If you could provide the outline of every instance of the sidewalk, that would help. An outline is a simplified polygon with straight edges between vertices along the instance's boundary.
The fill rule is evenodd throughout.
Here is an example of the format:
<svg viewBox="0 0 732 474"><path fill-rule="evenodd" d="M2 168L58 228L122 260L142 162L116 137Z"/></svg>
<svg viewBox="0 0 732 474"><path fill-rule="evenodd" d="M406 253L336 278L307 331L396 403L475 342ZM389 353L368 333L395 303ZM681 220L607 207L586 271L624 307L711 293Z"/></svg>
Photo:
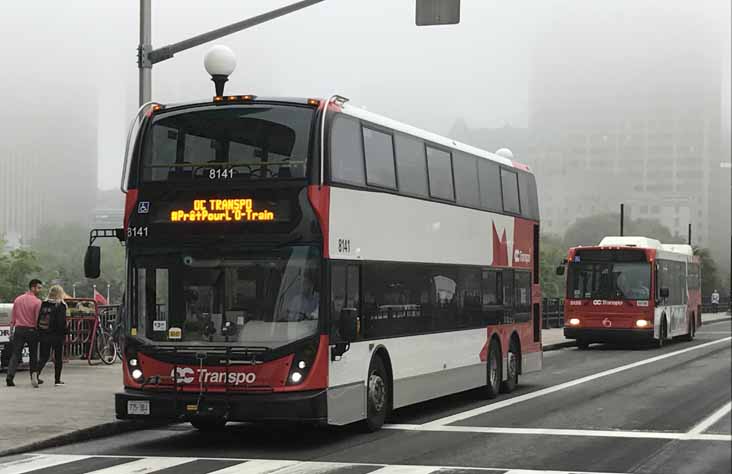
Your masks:
<svg viewBox="0 0 732 474"><path fill-rule="evenodd" d="M117 421L114 414L114 393L122 388L121 368L119 363L111 366L89 366L86 361L74 361L64 365L62 378L67 384L59 388L53 385L53 366L47 366L42 377L47 381L37 389L32 388L27 371L19 371L15 376L16 387L9 388L4 385L4 373L0 374L0 421L2 427L0 434L0 456L31 450L45 449L49 447L109 435L140 428L139 424ZM576 342L564 338L562 328L542 330L542 338L545 351L574 346ZM732 319L726 313L704 314L703 323Z"/></svg>
<svg viewBox="0 0 732 474"><path fill-rule="evenodd" d="M542 342L544 352L568 347L572 347L576 346L576 341L571 339L565 339L564 337L562 328L556 328L552 329L542 329ZM715 314L711 313L706 313L702 314L702 327L706 324L716 321L732 320L732 316L731 316L725 312L719 312Z"/></svg>
<svg viewBox="0 0 732 474"><path fill-rule="evenodd" d="M89 366L86 361L72 361L64 365L62 375L65 385L57 387L53 384L54 377L52 364L47 365L41 377L46 382L37 389L31 387L28 370L19 370L15 377L16 387L5 387L5 373L0 373L0 422L2 426L0 433L0 456L9 454L22 446L43 446L36 444L54 439L60 443L60 437L67 437L71 440L89 435L93 432L99 435L113 432L125 425L115 421L113 394L122 388L121 365L117 363L111 366Z"/></svg>

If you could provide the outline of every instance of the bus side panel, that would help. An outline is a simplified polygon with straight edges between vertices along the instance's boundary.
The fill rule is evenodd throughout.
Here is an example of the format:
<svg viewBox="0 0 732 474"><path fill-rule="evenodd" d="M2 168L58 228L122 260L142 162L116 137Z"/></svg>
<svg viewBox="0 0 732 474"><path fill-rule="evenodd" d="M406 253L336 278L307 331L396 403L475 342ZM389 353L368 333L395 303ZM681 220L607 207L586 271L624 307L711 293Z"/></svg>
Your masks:
<svg viewBox="0 0 732 474"><path fill-rule="evenodd" d="M654 317L654 338L659 339L660 335L661 318L665 315L667 323L667 337L674 337L684 335L688 333L688 317L686 305L659 305L655 308Z"/></svg>
<svg viewBox="0 0 732 474"><path fill-rule="evenodd" d="M329 394L328 401L329 423L344 424L364 418L366 413L365 383L372 354L383 347L390 360L393 373L393 407L395 408L486 385L485 361L481 361L481 351L487 343L487 330L477 329L364 341L352 343L349 350L339 360L331 362L329 378ZM349 408L349 412L344 408L337 404L346 404Z"/></svg>

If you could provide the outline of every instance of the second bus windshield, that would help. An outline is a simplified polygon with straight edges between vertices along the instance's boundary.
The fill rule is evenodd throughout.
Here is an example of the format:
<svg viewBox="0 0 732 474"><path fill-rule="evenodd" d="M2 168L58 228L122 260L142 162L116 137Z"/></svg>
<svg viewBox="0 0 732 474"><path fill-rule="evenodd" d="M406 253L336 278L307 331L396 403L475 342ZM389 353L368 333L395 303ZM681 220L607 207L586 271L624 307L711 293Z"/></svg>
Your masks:
<svg viewBox="0 0 732 474"><path fill-rule="evenodd" d="M650 263L630 263L608 262L594 263L590 262L570 263L568 282L568 298L646 300L650 298L651 278Z"/></svg>

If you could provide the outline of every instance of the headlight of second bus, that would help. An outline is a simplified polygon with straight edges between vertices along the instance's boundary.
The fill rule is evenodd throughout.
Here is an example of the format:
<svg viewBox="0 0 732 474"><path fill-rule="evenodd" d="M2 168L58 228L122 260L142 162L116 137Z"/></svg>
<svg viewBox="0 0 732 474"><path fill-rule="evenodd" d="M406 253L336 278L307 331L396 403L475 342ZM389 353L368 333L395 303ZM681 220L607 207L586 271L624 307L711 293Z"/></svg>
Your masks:
<svg viewBox="0 0 732 474"><path fill-rule="evenodd" d="M578 318L572 318L569 320L569 324L572 326L578 326L580 323L580 319Z"/></svg>
<svg viewBox="0 0 732 474"><path fill-rule="evenodd" d="M635 322L636 327L641 328L646 328L651 326L650 321L642 319L640 319Z"/></svg>
<svg viewBox="0 0 732 474"><path fill-rule="evenodd" d="M314 361L317 350L317 342L306 345L307 346L295 353L292 361L292 365L289 372L286 384L289 385L297 385L303 382L309 372Z"/></svg>

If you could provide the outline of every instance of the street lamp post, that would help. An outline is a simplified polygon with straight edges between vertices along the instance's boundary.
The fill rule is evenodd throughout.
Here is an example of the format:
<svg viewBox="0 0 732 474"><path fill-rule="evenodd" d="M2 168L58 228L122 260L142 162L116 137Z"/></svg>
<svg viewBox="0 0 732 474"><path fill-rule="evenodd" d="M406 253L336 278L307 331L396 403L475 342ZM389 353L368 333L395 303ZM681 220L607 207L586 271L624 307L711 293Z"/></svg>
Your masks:
<svg viewBox="0 0 732 474"><path fill-rule="evenodd" d="M177 53L266 22L322 2L326 0L304 0L210 31L158 49L152 50L151 0L140 0L140 30L138 50L139 90L139 106L151 102L152 92L152 68L154 64L171 58ZM416 0L416 26L424 26L454 24L460 22L460 0Z"/></svg>

